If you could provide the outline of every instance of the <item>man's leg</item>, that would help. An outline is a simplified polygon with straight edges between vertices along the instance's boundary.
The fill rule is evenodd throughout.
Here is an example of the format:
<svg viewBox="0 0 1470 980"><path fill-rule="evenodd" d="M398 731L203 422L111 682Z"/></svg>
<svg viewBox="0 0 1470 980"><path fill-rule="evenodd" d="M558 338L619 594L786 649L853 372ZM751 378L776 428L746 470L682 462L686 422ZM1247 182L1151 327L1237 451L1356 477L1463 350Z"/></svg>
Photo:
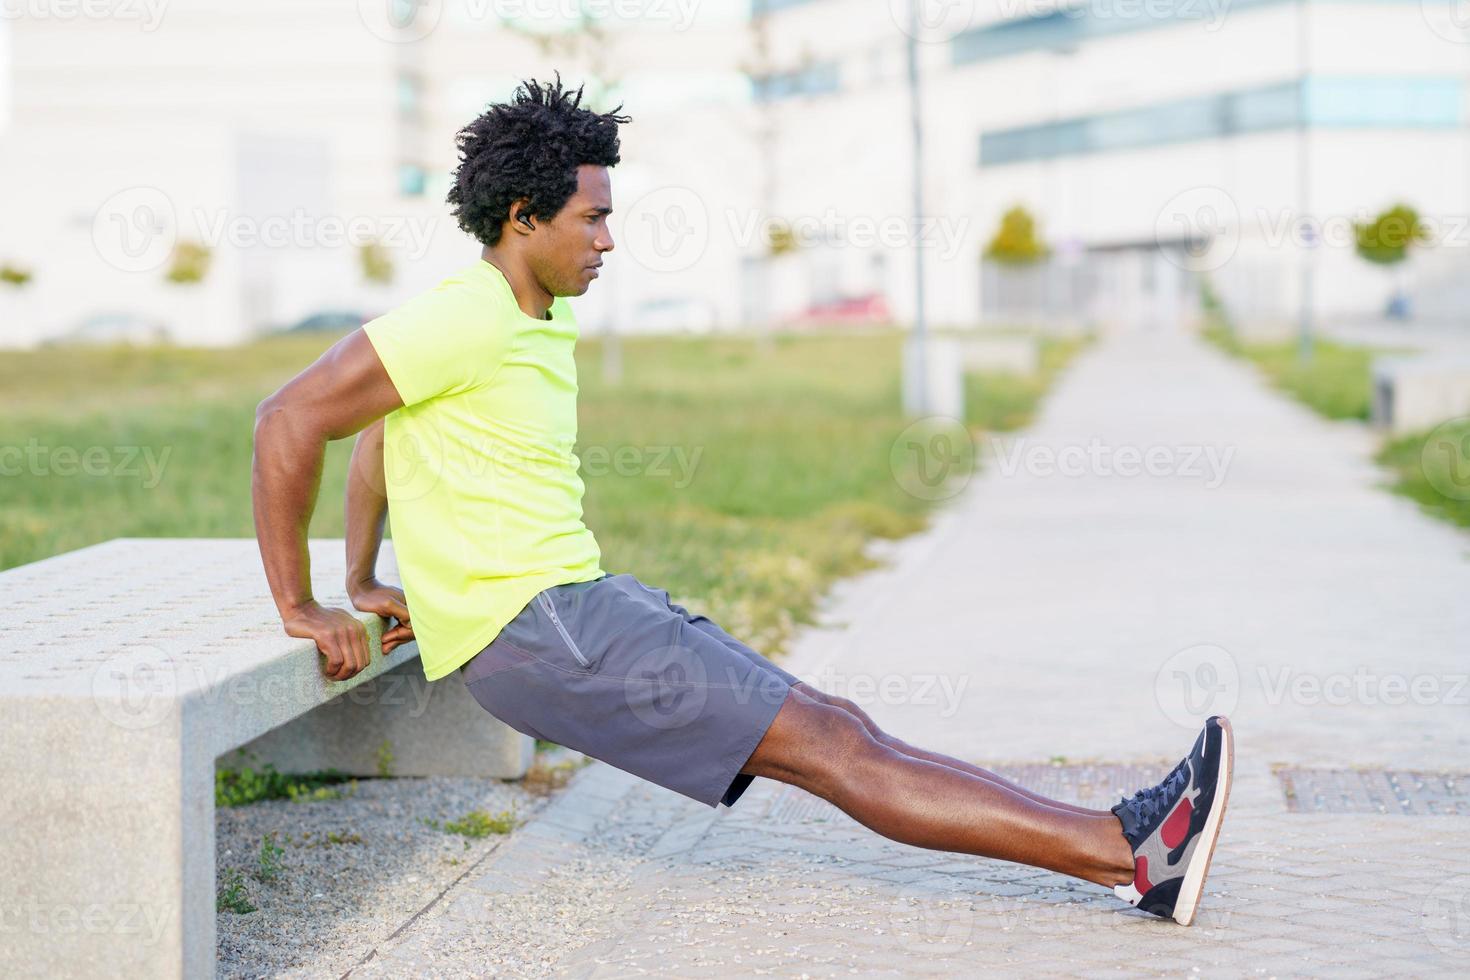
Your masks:
<svg viewBox="0 0 1470 980"><path fill-rule="evenodd" d="M794 687L742 771L794 784L830 802L868 828L888 838L918 847L974 854L1045 868L1107 886L1124 884L1134 879L1134 856L1117 817L1060 810L1025 797L1007 787L959 769L906 754L878 740L852 712L820 701Z"/></svg>
<svg viewBox="0 0 1470 980"><path fill-rule="evenodd" d="M843 709L856 717L877 741L908 756L941 764L986 780L1042 805L1069 812L1094 816L1112 816L1108 810L1096 810L1050 799L1016 784L982 767L939 753L913 746L885 732L855 703L848 699L826 693L804 682L797 683L796 688L818 702Z"/></svg>

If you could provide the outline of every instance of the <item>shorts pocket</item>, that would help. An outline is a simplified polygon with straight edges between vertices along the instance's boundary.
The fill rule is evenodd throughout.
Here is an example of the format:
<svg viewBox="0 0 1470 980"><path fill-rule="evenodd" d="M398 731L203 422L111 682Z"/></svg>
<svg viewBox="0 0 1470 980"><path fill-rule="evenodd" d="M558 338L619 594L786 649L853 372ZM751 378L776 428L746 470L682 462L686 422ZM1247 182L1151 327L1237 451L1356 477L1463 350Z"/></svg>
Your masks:
<svg viewBox="0 0 1470 980"><path fill-rule="evenodd" d="M546 590L537 595L536 599L547 616L556 634L583 670L590 670L592 665L590 661L579 647L557 611L555 603Z"/></svg>

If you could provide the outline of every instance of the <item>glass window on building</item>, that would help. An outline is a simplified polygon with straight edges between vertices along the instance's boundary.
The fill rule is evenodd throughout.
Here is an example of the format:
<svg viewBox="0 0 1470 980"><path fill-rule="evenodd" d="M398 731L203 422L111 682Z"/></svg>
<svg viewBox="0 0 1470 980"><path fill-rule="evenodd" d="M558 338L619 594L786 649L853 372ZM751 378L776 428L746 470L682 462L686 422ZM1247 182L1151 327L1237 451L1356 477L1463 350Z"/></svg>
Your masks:
<svg viewBox="0 0 1470 980"><path fill-rule="evenodd" d="M399 193L404 196L423 196L426 190L427 182L427 175L425 170L421 165L410 163L401 163L399 167L398 181L399 185Z"/></svg>

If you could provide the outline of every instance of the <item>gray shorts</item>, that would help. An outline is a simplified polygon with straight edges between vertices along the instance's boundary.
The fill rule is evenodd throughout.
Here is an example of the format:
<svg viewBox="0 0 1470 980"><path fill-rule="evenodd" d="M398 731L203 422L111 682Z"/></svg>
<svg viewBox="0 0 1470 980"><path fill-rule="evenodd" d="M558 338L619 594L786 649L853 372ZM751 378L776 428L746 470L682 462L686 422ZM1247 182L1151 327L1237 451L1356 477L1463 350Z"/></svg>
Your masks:
<svg viewBox="0 0 1470 980"><path fill-rule="evenodd" d="M462 668L462 678L479 705L521 733L571 748L708 805L733 805L754 778L740 773L798 679L732 637L706 617L671 602L667 590L650 588L627 573L550 587L537 595L487 646Z"/></svg>

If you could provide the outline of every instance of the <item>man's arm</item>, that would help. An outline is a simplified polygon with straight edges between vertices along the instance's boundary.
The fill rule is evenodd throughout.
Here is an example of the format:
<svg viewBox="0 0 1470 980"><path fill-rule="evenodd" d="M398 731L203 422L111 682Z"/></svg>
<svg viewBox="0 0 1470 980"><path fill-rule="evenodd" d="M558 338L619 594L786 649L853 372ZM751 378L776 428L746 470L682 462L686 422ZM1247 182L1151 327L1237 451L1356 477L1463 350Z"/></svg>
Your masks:
<svg viewBox="0 0 1470 980"><path fill-rule="evenodd" d="M310 366L259 404L256 413L252 488L256 533L268 582L287 635L313 639L327 660L325 674L335 680L346 680L366 667L370 659L366 628L346 610L324 608L312 597L307 533L319 486L327 442L354 434L403 404L366 334L359 328L326 351Z"/></svg>
<svg viewBox="0 0 1470 980"><path fill-rule="evenodd" d="M355 608L399 620L382 636L382 651L385 655L397 646L414 639L405 597L401 589L381 582L376 578L376 569L388 507L385 486L383 455L384 419L378 419L358 433L350 465L345 500L347 574L346 591Z"/></svg>

